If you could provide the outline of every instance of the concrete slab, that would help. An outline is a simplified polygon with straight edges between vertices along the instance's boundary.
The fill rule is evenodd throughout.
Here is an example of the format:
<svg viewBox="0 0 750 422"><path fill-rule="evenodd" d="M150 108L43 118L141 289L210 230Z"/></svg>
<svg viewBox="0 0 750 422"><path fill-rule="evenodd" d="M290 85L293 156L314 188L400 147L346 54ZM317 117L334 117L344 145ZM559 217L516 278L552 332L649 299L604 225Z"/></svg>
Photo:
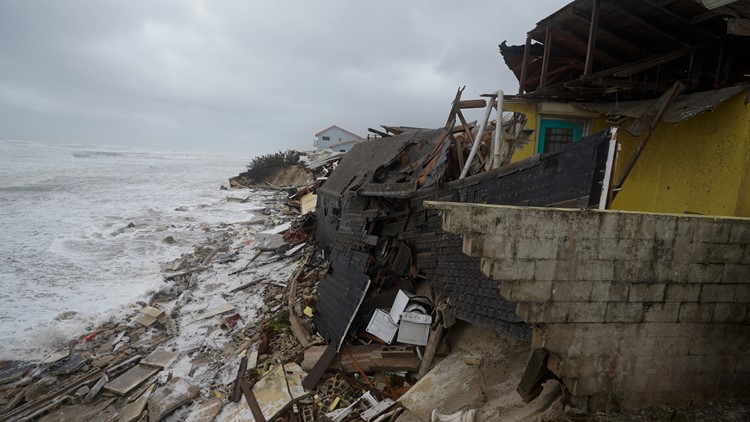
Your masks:
<svg viewBox="0 0 750 422"><path fill-rule="evenodd" d="M172 364L179 354L178 352L173 352L165 350L155 350L140 362L141 364L156 367L163 369Z"/></svg>
<svg viewBox="0 0 750 422"><path fill-rule="evenodd" d="M484 397L482 392L481 371L479 367L467 365L462 354L455 353L449 356L439 363L424 377L418 382L405 394L400 399L401 404L417 417L425 421L430 421L433 409L439 409L441 413L448 414L455 412L463 408L477 408L484 404Z"/></svg>
<svg viewBox="0 0 750 422"><path fill-rule="evenodd" d="M123 396L140 385L162 369L139 364L130 369L104 386L104 390Z"/></svg>
<svg viewBox="0 0 750 422"><path fill-rule="evenodd" d="M47 364L51 364L59 361L69 356L70 352L71 351L66 349L66 350L59 351L52 354L43 361L42 363Z"/></svg>
<svg viewBox="0 0 750 422"><path fill-rule="evenodd" d="M252 390L266 420L271 420L287 408L294 402L309 395L302 386L302 379L307 375L298 364L293 363L275 367L253 386ZM229 422L236 422L255 421L246 400L242 400L238 403L228 403L217 419Z"/></svg>
<svg viewBox="0 0 750 422"><path fill-rule="evenodd" d="M132 422L138 420L145 408L148 400L155 386L153 383L152 385L147 388L147 389L137 400L124 406L120 412L118 422Z"/></svg>
<svg viewBox="0 0 750 422"><path fill-rule="evenodd" d="M156 318L147 314L141 313L140 313L134 318L134 322L135 322L147 328L151 327L152 326L157 322Z"/></svg>
<svg viewBox="0 0 750 422"><path fill-rule="evenodd" d="M147 306L141 309L141 313L151 316L157 319L158 319L165 315L165 311L161 309L150 306Z"/></svg>
<svg viewBox="0 0 750 422"><path fill-rule="evenodd" d="M271 371L253 386L253 392L264 416L268 420L272 420L281 412L294 402L309 395L302 386L302 379L308 375L297 363L283 365L279 365Z"/></svg>

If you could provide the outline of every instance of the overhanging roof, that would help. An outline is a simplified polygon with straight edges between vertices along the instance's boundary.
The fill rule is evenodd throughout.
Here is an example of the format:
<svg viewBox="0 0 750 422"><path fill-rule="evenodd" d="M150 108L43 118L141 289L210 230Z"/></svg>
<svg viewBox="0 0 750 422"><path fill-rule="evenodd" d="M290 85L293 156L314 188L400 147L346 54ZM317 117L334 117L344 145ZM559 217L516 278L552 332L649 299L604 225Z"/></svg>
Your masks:
<svg viewBox="0 0 750 422"><path fill-rule="evenodd" d="M750 86L737 86L704 92L688 94L676 98L667 109L660 121L668 123L679 123L704 112L712 111L722 103L744 92L750 91ZM640 101L629 101L613 103L575 103L574 105L582 109L593 111L609 115L618 115L636 118L640 117L644 111L650 108L657 100L644 100Z"/></svg>
<svg viewBox="0 0 750 422"><path fill-rule="evenodd" d="M656 98L676 81L684 82L690 91L698 91L750 81L750 37L742 35L750 34L750 0L736 0L722 5L712 2L710 10L699 0L576 0L539 22L529 31L526 45L510 46L503 42L499 47L506 63L520 81L520 94L529 97L590 101Z"/></svg>

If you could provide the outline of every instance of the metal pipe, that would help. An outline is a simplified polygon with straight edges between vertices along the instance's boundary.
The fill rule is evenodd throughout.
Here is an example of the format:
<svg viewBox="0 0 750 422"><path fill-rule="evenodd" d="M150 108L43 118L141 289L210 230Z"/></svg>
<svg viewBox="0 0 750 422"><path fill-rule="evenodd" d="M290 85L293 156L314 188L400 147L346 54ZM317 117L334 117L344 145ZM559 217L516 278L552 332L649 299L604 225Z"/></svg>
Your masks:
<svg viewBox="0 0 750 422"><path fill-rule="evenodd" d="M475 156L479 146L481 142L482 137L487 125L493 106L494 108L495 98L491 98L488 102L485 108L484 115L479 128L471 150L464 167L458 179L464 179L468 173L471 164Z"/></svg>
<svg viewBox="0 0 750 422"><path fill-rule="evenodd" d="M500 163L500 147L502 143L502 122L504 92L498 89L497 94L497 109L496 126L494 135L493 156L492 169L498 168Z"/></svg>
<svg viewBox="0 0 750 422"><path fill-rule="evenodd" d="M602 188L598 208L601 210L608 209L609 205L610 193L612 189L612 179L617 139L617 127L613 127L611 128L607 159L605 167L605 174L602 183Z"/></svg>

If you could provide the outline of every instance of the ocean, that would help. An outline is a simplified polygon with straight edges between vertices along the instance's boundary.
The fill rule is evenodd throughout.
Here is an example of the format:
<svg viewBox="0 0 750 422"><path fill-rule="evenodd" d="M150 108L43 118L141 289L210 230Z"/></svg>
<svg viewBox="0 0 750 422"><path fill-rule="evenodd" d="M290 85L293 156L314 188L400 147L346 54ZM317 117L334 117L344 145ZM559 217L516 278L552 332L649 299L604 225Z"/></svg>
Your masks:
<svg viewBox="0 0 750 422"><path fill-rule="evenodd" d="M104 320L119 317L134 303L162 284L161 265L178 257L203 239L212 225L251 220L253 210L246 205L225 200L229 196L243 196L249 193L220 190L230 177L242 171L252 157L190 154L118 147L0 139L0 359L41 359L65 340L82 334ZM165 241L170 235L175 242Z"/></svg>

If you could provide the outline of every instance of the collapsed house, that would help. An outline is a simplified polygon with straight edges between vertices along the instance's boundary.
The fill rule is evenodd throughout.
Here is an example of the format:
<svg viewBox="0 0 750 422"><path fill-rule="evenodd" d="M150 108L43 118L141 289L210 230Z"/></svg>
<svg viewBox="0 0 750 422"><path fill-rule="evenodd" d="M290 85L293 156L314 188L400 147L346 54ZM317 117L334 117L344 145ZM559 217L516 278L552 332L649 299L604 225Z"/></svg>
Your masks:
<svg viewBox="0 0 750 422"><path fill-rule="evenodd" d="M411 284L428 281L436 302L445 302L459 319L529 342L536 351L526 374L533 383L557 377L582 404L593 398L617 396L630 405L703 401L746 394L750 389L750 284L750 156L750 117L748 91L750 68L750 2L676 0L668 2L576 0L537 24L523 46L499 45L502 56L521 84L518 95L490 94L487 100L461 101L458 94L444 129L407 131L356 145L318 191L317 236L332 262L329 272L319 285L314 321L333 353L347 336L362 332L378 304L390 304L399 289L412 290ZM483 107L500 111L494 127L484 119L477 128L463 119L462 107Z"/></svg>

